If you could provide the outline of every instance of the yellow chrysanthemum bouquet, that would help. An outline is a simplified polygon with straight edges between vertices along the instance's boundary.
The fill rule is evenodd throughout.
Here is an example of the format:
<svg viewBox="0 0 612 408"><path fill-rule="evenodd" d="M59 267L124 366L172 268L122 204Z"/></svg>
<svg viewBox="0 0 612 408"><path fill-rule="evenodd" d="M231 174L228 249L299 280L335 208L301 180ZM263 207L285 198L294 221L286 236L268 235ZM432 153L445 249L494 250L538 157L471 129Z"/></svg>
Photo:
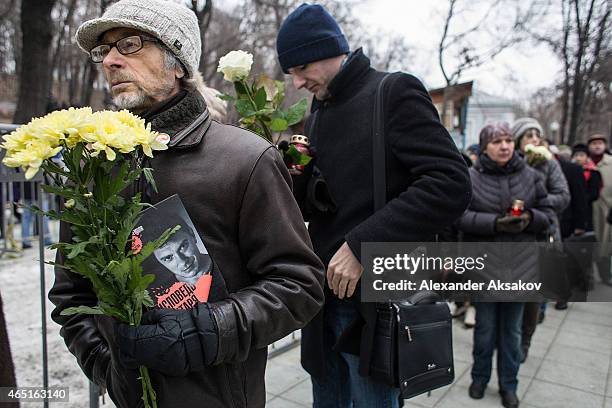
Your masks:
<svg viewBox="0 0 612 408"><path fill-rule="evenodd" d="M143 275L142 262L178 228L166 231L158 240L148 243L136 253L131 247L131 233L147 204L141 202L141 193L125 198L121 193L132 184L139 183L141 177L155 189L151 168L143 168L144 156L152 157L153 151L167 149L158 134L145 125L144 120L126 111L114 112L108 111L92 112L91 108L71 109L52 112L44 117L34 119L3 138L4 142L0 147L7 151L3 162L7 167L22 167L28 180L42 169L52 182L41 187L46 193L53 193L65 199L62 211L45 211L32 206L35 211L68 224L71 230L72 242L61 242L52 246L61 251L64 261L59 266L89 279L98 298L97 305L86 305L64 309L62 314L68 315L80 313L109 315L131 325L140 325L143 308L154 306L146 288L154 281L154 274ZM157 406L147 367L140 367L144 407ZM50 159L60 153L64 166L60 166Z"/></svg>

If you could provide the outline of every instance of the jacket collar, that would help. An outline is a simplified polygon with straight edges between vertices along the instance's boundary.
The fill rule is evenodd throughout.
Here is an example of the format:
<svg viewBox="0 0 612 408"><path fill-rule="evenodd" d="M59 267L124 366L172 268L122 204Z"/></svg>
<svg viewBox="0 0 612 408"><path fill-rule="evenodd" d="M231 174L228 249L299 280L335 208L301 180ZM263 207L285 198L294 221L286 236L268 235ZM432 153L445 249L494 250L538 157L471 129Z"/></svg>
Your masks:
<svg viewBox="0 0 612 408"><path fill-rule="evenodd" d="M169 135L170 137L169 147L184 148L194 146L200 143L204 135L210 126L211 119L204 99L198 91L187 92L183 90L181 93L151 108L141 115L147 123L150 123L152 130Z"/></svg>
<svg viewBox="0 0 612 408"><path fill-rule="evenodd" d="M329 98L323 101L313 98L311 112L317 110L321 105L327 101L337 101L348 97L358 91L359 87L357 81L363 77L370 69L370 59L364 54L361 47L351 54L338 73L330 82L328 86Z"/></svg>
<svg viewBox="0 0 612 408"><path fill-rule="evenodd" d="M512 174L518 172L523 169L526 165L524 161L515 150L511 159L506 165L502 167L492 160L487 154L483 153L480 155L477 161L474 166L475 170L487 174L503 175L507 175Z"/></svg>
<svg viewBox="0 0 612 408"><path fill-rule="evenodd" d="M603 167L612 166L612 155L611 155L604 153L603 157L597 165L595 165L595 169L600 169Z"/></svg>

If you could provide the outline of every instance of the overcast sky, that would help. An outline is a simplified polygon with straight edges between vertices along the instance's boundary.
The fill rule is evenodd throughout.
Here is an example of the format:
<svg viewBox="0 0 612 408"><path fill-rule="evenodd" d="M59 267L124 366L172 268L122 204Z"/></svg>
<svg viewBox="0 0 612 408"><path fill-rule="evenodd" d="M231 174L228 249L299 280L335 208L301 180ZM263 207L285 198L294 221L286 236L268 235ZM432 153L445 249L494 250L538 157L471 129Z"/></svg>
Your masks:
<svg viewBox="0 0 612 408"><path fill-rule="evenodd" d="M429 89L445 85L438 64L437 49L448 7L448 0L365 0L354 12L363 22L363 29L373 33L397 33L406 37L407 42L414 51L414 59L403 69L413 73L423 80ZM483 91L511 99L518 100L530 95L539 88L550 86L560 78L561 63L548 47L525 43L504 51L491 61L462 75L461 82L475 80L475 86ZM460 13L452 27L456 30L463 30L474 22L494 0L462 0L458 2ZM510 23L512 10L502 10L496 21L502 28L506 14ZM224 0L221 7L228 8L238 5L242 0ZM539 20L536 25L554 24L554 22ZM524 6L531 4L532 0L517 0ZM350 44L354 49L359 44Z"/></svg>
<svg viewBox="0 0 612 408"><path fill-rule="evenodd" d="M439 68L437 50L448 6L448 0L370 0L365 2L358 14L369 30L383 31L399 33L406 36L408 43L416 49L414 63L409 66L430 88L444 85L444 79ZM463 75L461 81L475 80L478 88L486 92L515 99L530 94L538 88L550 86L558 77L561 64L555 55L545 46L534 46L534 44L523 44L503 52L490 62ZM477 20L468 10L461 18L465 21L457 20L455 27L460 29Z"/></svg>

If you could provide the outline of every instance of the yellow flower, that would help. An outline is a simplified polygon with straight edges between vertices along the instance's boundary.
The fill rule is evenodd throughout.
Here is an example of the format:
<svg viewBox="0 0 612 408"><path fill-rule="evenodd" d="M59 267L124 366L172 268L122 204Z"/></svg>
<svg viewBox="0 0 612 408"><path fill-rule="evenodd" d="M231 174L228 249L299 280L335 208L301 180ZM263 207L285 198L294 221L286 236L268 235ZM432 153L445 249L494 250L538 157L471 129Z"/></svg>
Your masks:
<svg viewBox="0 0 612 408"><path fill-rule="evenodd" d="M3 138L3 142L0 147L7 151L3 163L10 167L22 167L26 172L26 177L31 178L37 173L44 160L54 156L61 150L64 143L70 150L80 143L84 143L87 149L94 158L104 151L107 160L114 161L117 153L130 153L140 147L146 155L152 157L152 150L163 150L168 149L166 145L156 140L158 134L150 130L150 124L145 126L145 121L125 110L119 112L105 111L93 113L91 108L70 109L52 112L44 117L34 119Z"/></svg>
<svg viewBox="0 0 612 408"><path fill-rule="evenodd" d="M26 171L25 178L31 180L38 171L43 162L43 161L56 155L63 148L60 146L56 147L52 147L44 142L40 143L31 142L28 147L29 148L14 152L12 155L7 154L3 161L4 164L9 167L21 167Z"/></svg>

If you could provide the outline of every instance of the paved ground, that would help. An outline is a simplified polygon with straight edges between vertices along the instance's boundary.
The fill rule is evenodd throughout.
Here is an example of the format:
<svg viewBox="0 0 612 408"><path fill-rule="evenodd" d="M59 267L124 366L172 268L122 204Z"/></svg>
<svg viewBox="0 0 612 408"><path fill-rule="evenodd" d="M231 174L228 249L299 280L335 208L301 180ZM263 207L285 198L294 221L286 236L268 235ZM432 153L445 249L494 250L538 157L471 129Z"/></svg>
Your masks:
<svg viewBox="0 0 612 408"><path fill-rule="evenodd" d="M518 392L522 407L557 408L612 408L612 303L573 303L567 311L556 311L550 303L544 322L537 328L528 359L519 372L519 388ZM456 379L453 385L434 391L430 397L424 395L406 401L405 407L438 407L442 408L481 407L501 407L500 399L497 393L497 377L494 373L483 400L471 400L468 395L468 388L471 381L470 375L472 340L473 331L464 329L462 324L456 321L453 333L454 341ZM269 408L294 408L312 406L311 385L308 375L299 367L299 347L273 358L269 361L266 378Z"/></svg>

